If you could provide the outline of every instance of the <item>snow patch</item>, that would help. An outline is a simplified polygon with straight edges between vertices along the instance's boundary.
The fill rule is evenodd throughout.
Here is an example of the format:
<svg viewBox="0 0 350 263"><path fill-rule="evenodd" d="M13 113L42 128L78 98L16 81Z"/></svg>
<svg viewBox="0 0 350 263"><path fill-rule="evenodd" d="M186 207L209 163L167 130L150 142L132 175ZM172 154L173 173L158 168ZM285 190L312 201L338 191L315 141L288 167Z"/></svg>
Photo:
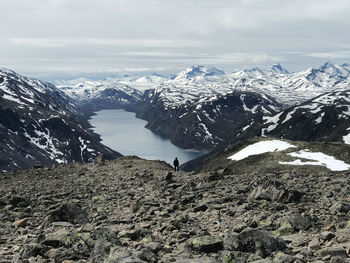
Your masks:
<svg viewBox="0 0 350 263"><path fill-rule="evenodd" d="M263 119L264 123L274 123L263 129L261 133L263 137L266 136L266 133L271 131L275 129L278 125L278 121L280 120L280 117L283 113L283 111L271 117L269 116L264 116Z"/></svg>
<svg viewBox="0 0 350 263"><path fill-rule="evenodd" d="M350 132L348 135L344 136L343 135L343 140L345 144L350 144Z"/></svg>
<svg viewBox="0 0 350 263"><path fill-rule="evenodd" d="M320 152L311 152L310 150L306 149L305 150L301 150L297 152L294 152L287 154L293 157L301 158L310 160L312 161L303 161L299 159L295 160L291 162L279 162L280 164L293 165L312 165L323 166L333 171L342 171L350 169L350 165L345 163L344 161L339 160L332 156L330 156Z"/></svg>
<svg viewBox="0 0 350 263"><path fill-rule="evenodd" d="M320 115L315 121L316 124L320 124L322 122L323 116L326 114L324 112L320 114Z"/></svg>
<svg viewBox="0 0 350 263"><path fill-rule="evenodd" d="M287 150L285 149L291 148L295 148L296 146L286 142L278 140L271 140L269 141L263 141L256 143L250 145L241 150L233 155L228 157L228 159L237 161L242 160L252 155L257 155L269 152L280 151Z"/></svg>
<svg viewBox="0 0 350 263"><path fill-rule="evenodd" d="M14 97L7 94L3 94L3 95L2 97L7 100L13 101L17 103L23 105L27 105L21 101L17 98Z"/></svg>

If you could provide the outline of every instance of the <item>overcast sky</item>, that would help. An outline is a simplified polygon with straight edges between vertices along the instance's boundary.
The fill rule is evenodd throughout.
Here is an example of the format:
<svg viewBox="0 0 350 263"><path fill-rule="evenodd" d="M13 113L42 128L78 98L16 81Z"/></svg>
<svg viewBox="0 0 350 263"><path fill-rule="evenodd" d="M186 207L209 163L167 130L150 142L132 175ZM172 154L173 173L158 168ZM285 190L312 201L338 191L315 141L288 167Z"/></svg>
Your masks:
<svg viewBox="0 0 350 263"><path fill-rule="evenodd" d="M113 74L157 72L161 73L176 72L192 65L201 65L216 66L229 72L236 69L270 65L278 61L292 71L319 65L328 60L338 63L350 62L350 0L151 0L0 0L0 67L6 67L21 73L45 79L71 78L81 76L96 78Z"/></svg>

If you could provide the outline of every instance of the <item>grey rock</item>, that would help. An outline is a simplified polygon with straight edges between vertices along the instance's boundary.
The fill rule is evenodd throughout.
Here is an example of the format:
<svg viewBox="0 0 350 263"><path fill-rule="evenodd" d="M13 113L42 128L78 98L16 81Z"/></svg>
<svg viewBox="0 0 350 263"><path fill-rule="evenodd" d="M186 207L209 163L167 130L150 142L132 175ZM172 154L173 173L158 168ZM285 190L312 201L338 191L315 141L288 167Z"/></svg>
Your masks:
<svg viewBox="0 0 350 263"><path fill-rule="evenodd" d="M120 247L113 247L110 252L109 256L108 257L104 262L105 263L143 263L148 262L139 258L137 253L130 250L126 248Z"/></svg>
<svg viewBox="0 0 350 263"><path fill-rule="evenodd" d="M218 252L218 251L223 249L223 240L217 237L212 236L208 235L204 235L206 236L195 237L188 241L189 245L192 249L196 251L208 253L213 252Z"/></svg>
<svg viewBox="0 0 350 263"><path fill-rule="evenodd" d="M302 230L307 231L311 226L311 224L309 218L302 216L299 214L292 214L294 215L290 216L288 220L294 229L298 231Z"/></svg>
<svg viewBox="0 0 350 263"><path fill-rule="evenodd" d="M93 249L92 254L92 258L93 262L101 262L106 258L107 258L112 247L121 245L121 243L117 236L117 233L112 229L108 227L101 227L103 228L98 228L94 230L92 234L92 239L95 241L92 243Z"/></svg>
<svg viewBox="0 0 350 263"><path fill-rule="evenodd" d="M337 256L333 257L331 257L330 263L344 263L348 262L345 258Z"/></svg>
<svg viewBox="0 0 350 263"><path fill-rule="evenodd" d="M83 209L82 208L80 204L77 200L70 200L60 205L59 208L51 212L49 216L48 221L51 222L59 221L68 222L74 224L85 224L89 222L89 219L87 211Z"/></svg>
<svg viewBox="0 0 350 263"><path fill-rule="evenodd" d="M188 258L182 258L180 257L176 259L175 263L217 263L217 260L215 258L209 257L207 257L203 256L205 257L195 258L190 259Z"/></svg>
<svg viewBox="0 0 350 263"><path fill-rule="evenodd" d="M339 213L346 213L350 211L350 203L339 201L335 203L328 209L334 214Z"/></svg>
<svg viewBox="0 0 350 263"><path fill-rule="evenodd" d="M71 233L65 229L61 229L53 233L48 234L42 242L43 245L49 246L57 248L63 246L69 246L71 241Z"/></svg>
<svg viewBox="0 0 350 263"><path fill-rule="evenodd" d="M330 256L333 257L339 257L346 258L348 257L346 249L339 247L336 247L332 248L325 248L320 250L316 252L316 255L318 255L322 257Z"/></svg>
<svg viewBox="0 0 350 263"><path fill-rule="evenodd" d="M150 242L148 243L144 246L153 252L153 253L157 253L160 249L161 251L162 245L158 242Z"/></svg>
<svg viewBox="0 0 350 263"><path fill-rule="evenodd" d="M30 243L26 245L25 245L22 251L21 255L22 259L27 259L33 257L35 257L41 253L44 253L44 246L40 245L42 244L34 243Z"/></svg>
<svg viewBox="0 0 350 263"><path fill-rule="evenodd" d="M257 253L264 258L270 256L273 252L278 251L282 251L286 249L286 244L284 240L279 237L274 235L267 231L259 229L251 229L243 231L235 236L226 239L225 246L229 248L230 250L234 250L249 253Z"/></svg>

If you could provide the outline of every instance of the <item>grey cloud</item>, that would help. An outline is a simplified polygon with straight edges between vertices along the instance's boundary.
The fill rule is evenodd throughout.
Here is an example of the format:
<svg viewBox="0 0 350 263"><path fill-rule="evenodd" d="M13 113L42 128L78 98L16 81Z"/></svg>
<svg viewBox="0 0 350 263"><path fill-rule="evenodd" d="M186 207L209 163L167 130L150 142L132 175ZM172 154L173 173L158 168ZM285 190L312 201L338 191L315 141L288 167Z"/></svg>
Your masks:
<svg viewBox="0 0 350 263"><path fill-rule="evenodd" d="M208 0L98 0L1 0L2 15L0 17L0 53L1 65L32 74L39 72L46 76L70 72L86 74L90 73L120 71L130 69L134 71L153 69L176 70L192 64L210 64L229 69L254 65L258 66L280 61L295 68L304 68L317 63L322 63L325 58L340 61L346 60L350 47L348 43L350 37L348 13L350 9L350 1L346 0L292 0L220 0L216 1Z"/></svg>

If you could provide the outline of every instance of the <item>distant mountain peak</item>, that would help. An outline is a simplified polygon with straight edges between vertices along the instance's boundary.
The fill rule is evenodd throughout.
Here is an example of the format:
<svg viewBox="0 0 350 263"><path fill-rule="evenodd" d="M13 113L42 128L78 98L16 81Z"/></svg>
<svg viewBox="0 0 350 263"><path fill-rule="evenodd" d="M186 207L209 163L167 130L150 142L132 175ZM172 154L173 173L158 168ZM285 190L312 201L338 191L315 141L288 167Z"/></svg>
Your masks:
<svg viewBox="0 0 350 263"><path fill-rule="evenodd" d="M274 65L270 66L270 71L274 72L272 73L283 74L288 74L289 72L288 70L279 63L275 63L277 64L272 64Z"/></svg>
<svg viewBox="0 0 350 263"><path fill-rule="evenodd" d="M196 77L201 76L205 77L210 76L224 75L226 73L225 72L215 67L209 67L198 65L194 66L192 66L177 74L175 78L176 79L191 79Z"/></svg>
<svg viewBox="0 0 350 263"><path fill-rule="evenodd" d="M343 65L341 65L333 64L332 62L328 61L327 61L320 67L320 71L321 70L327 73L332 76L338 75L339 76L345 77L349 76L349 71L347 67Z"/></svg>

